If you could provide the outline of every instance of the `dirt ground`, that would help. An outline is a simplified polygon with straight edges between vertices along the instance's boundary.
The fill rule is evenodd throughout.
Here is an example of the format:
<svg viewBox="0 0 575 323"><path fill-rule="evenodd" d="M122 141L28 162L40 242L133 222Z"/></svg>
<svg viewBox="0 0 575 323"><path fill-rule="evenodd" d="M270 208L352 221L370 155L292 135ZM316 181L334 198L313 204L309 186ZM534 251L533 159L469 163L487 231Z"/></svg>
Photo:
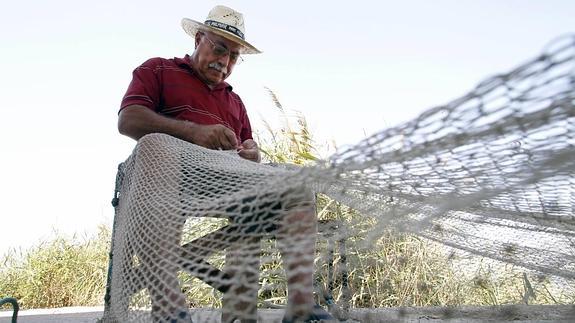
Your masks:
<svg viewBox="0 0 575 323"><path fill-rule="evenodd" d="M512 321L516 323L529 322L575 322L575 305L540 306L532 305L510 305L506 306L480 307L429 307L407 308L355 309L348 314L346 322L482 322L493 322ZM95 322L102 317L103 307L70 307L72 308L43 309L20 311L18 318L18 323L40 323ZM219 310L205 309L195 309L193 313L194 322L219 322ZM280 322L284 312L280 310L263 309L258 311L259 317L259 322ZM0 323L7 323L11 322L12 311L5 310L0 312Z"/></svg>

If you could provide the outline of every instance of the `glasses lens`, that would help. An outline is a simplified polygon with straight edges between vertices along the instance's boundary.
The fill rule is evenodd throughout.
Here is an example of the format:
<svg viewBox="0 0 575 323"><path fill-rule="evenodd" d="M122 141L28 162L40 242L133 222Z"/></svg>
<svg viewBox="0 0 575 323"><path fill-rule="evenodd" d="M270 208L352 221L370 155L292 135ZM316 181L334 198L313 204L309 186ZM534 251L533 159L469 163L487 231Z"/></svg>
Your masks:
<svg viewBox="0 0 575 323"><path fill-rule="evenodd" d="M228 49L221 45L217 44L207 37L205 38L211 43L213 50L214 55L219 56L224 56L229 54L230 58L230 60L236 64L240 64L243 60L239 53L231 53Z"/></svg>
<svg viewBox="0 0 575 323"><path fill-rule="evenodd" d="M215 55L219 56L223 56L227 54L228 53L228 49L220 45L216 44L214 44L213 51Z"/></svg>

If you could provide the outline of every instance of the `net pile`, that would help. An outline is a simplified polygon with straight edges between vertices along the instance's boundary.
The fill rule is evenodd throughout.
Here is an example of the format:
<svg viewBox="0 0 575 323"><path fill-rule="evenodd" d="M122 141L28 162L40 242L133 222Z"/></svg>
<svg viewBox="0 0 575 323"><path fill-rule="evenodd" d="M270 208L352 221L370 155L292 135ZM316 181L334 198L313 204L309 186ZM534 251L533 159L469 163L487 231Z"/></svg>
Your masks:
<svg viewBox="0 0 575 323"><path fill-rule="evenodd" d="M542 55L505 74L488 79L464 96L445 105L431 109L412 121L382 131L316 165L297 168L280 165L258 164L240 159L235 152L208 150L163 134L152 134L141 139L123 166L114 234L110 305L105 318L114 321L190 321L219 320L218 312L198 319L189 307L196 305L189 277L199 278L225 294L223 298L224 321L257 319L254 314L260 268L278 261L272 252L277 247L267 238L275 238L284 258L289 291L309 292L312 287L303 277L310 277L315 254L309 252L315 244L314 195L321 193L357 211L357 216L341 226L332 226L330 234L340 240L359 235L353 228L367 219L371 221L369 230L362 232L363 247L368 248L387 230L411 233L458 251L495 260L569 283L575 278L575 112L575 38L569 37L556 43ZM219 306L220 294L214 292L214 306Z"/></svg>

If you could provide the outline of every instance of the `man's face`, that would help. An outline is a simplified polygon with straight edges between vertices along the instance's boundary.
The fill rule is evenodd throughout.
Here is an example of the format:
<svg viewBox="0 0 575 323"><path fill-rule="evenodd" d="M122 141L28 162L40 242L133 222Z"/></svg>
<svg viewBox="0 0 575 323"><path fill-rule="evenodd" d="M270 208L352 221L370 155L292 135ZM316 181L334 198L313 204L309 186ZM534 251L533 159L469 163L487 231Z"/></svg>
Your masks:
<svg viewBox="0 0 575 323"><path fill-rule="evenodd" d="M196 36L196 48L192 60L193 65L196 72L205 83L209 85L215 85L220 83L226 79L231 73L235 64L239 58L240 45L216 34L205 32L199 32Z"/></svg>

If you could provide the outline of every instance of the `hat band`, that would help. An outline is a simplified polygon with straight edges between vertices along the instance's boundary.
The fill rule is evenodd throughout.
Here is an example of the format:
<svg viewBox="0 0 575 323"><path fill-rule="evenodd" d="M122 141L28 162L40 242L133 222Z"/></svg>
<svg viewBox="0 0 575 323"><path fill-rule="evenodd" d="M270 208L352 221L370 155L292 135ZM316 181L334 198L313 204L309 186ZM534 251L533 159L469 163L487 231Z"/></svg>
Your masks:
<svg viewBox="0 0 575 323"><path fill-rule="evenodd" d="M231 33L244 40L244 33L239 30L239 29L235 27L218 21L210 20L205 20L205 25L224 30Z"/></svg>

